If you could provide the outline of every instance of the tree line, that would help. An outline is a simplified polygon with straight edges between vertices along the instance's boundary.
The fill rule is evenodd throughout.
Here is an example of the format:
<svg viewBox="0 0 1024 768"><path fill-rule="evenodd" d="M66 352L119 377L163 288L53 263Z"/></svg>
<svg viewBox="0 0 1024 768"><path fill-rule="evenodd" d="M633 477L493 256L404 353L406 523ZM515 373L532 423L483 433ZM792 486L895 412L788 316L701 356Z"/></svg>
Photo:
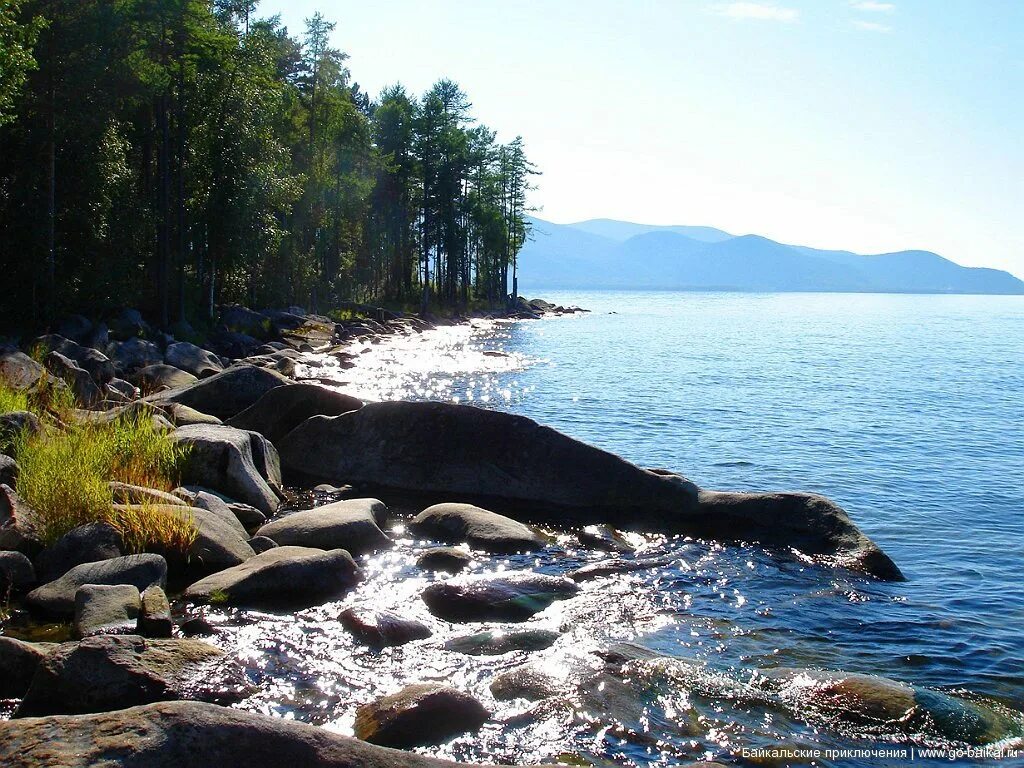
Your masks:
<svg viewBox="0 0 1024 768"><path fill-rule="evenodd" d="M46 322L64 312L138 305L165 327L212 317L217 304L234 301L257 306L303 305L324 312L339 300L376 301L420 309L502 305L517 294L517 255L528 235L528 196L534 171L519 137L506 144L472 117L470 100L453 80L441 80L420 97L395 84L373 99L351 78L345 54L330 45L334 25L316 13L296 37L276 17L260 18L250 0L4 0L0 5L0 263L6 284L0 318L5 325Z"/></svg>

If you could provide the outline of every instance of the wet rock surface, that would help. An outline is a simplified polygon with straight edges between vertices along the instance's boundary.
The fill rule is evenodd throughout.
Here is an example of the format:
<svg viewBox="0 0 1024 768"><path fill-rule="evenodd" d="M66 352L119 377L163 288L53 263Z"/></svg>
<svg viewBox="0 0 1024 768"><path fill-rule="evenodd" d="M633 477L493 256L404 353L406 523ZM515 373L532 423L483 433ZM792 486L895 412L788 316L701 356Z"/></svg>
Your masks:
<svg viewBox="0 0 1024 768"><path fill-rule="evenodd" d="M536 549L543 545L543 538L523 523L470 504L446 503L432 506L424 510L411 520L407 528L415 535L454 544L465 543L471 547L493 553L511 553Z"/></svg>
<svg viewBox="0 0 1024 768"><path fill-rule="evenodd" d="M534 573L519 573L505 576L464 577L432 584L423 591L422 598L432 613L443 619L459 622L482 621L523 621L545 609L557 600L568 598L579 592L579 587L569 579Z"/></svg>
<svg viewBox="0 0 1024 768"><path fill-rule="evenodd" d="M440 684L420 684L407 687L396 693L360 707L357 711L354 729L357 737L369 742L386 746L403 748L442 743L456 735L477 730L489 717L489 713L483 705L468 694Z"/></svg>
<svg viewBox="0 0 1024 768"><path fill-rule="evenodd" d="M167 576L167 563L163 557L153 554L138 554L77 565L57 579L35 589L26 596L26 605L44 615L69 618L74 614L76 592L84 585L114 585L129 584L141 591L154 584L165 586Z"/></svg>
<svg viewBox="0 0 1024 768"><path fill-rule="evenodd" d="M378 527L387 517L387 507L377 499L350 499L285 515L263 526L258 530L257 535L265 536L283 546L301 546L348 550L353 555L371 553L391 546L393 541Z"/></svg>

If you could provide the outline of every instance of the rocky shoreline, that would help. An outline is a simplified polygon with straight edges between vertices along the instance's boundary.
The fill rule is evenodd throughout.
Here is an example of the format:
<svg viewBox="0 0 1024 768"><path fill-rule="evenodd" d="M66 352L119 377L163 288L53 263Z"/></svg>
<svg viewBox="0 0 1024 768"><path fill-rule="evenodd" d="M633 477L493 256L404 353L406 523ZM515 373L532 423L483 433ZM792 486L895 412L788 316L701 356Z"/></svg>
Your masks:
<svg viewBox="0 0 1024 768"><path fill-rule="evenodd" d="M80 317L32 345L45 351L43 365L13 347L0 351L0 379L23 391L58 379L89 407L73 418L91 422L129 413L149 419L188 452L179 486L170 493L131 485L114 488L115 503L193 520L197 534L183 557L166 551L131 552L103 522L76 528L55 542L42 541L33 510L17 496L17 456L0 459L0 582L12 600L0 648L0 697L10 700L11 719L0 723L0 761L5 765L180 765L202 758L219 765L402 766L451 765L403 749L437 745L485 726L493 716L484 703L454 685L423 681L358 706L350 739L310 726L225 707L245 701L258 686L234 657L199 636L216 636L204 613L210 609L290 614L341 599L366 578L367 557L403 549L409 535L434 545L417 553L416 566L430 581L417 597L434 621L471 629L486 622L525 623L558 602L573 602L590 581L664 566L669 561L634 552L624 531L753 543L887 581L903 578L897 566L831 501L815 494L706 491L671 470L641 468L520 416L463 405L432 402L366 403L312 381L294 380L308 356L328 354L347 364L359 353L352 348L431 327L420 319L352 304L345 321L287 311L259 312L228 306L207 348L155 334L135 313L125 312L103 329ZM793 708L792 678L817 673L813 704L824 717L846 722L881 717L972 744L1020 734L1020 724L997 709L878 678L801 670L769 670L742 685L749 695ZM529 654L552 645L559 633L524 625L522 630L470 633L445 643L452 652L478 654L524 653L524 664L490 682L491 695L557 709L569 687L621 686L638 675L686 682L687 664L626 648L607 649L561 679L529 664ZM391 649L431 637L431 627L408 614L352 605L336 618L341 627L366 646ZM563 533L602 557L559 576L532 570L460 574L469 564L540 550ZM580 310L524 300L508 318L531 319ZM46 428L31 413L0 414L0 431ZM41 624L59 644L22 640Z"/></svg>

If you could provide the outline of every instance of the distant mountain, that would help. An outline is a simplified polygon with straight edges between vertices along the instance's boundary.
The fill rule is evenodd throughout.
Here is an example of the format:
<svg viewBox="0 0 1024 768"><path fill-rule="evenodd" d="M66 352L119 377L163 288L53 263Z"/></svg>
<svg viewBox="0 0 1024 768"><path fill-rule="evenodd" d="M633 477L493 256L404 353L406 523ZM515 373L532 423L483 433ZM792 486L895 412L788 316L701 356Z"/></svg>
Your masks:
<svg viewBox="0 0 1024 768"><path fill-rule="evenodd" d="M1024 282L1002 270L962 267L936 254L924 251L907 251L875 255L865 255L782 244L757 235L734 236L711 227L657 226L601 219L563 225L532 218L533 236L519 254L520 286L526 289L583 289L592 288L769 291L806 291L1024 294Z"/></svg>

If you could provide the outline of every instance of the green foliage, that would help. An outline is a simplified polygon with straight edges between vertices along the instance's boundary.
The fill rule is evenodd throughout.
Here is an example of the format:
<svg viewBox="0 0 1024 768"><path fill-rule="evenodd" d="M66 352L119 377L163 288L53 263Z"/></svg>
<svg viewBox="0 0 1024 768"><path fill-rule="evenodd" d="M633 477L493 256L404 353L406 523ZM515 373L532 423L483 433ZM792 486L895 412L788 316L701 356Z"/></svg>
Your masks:
<svg viewBox="0 0 1024 768"><path fill-rule="evenodd" d="M42 325L63 311L138 306L166 329L177 319L209 323L219 302L280 307L296 303L324 312L342 300L395 302L414 307L468 308L475 299L493 305L505 302L516 281L516 255L525 239L529 166L520 138L503 145L471 116L471 102L455 82L443 79L419 99L394 85L372 101L351 78L345 54L330 45L333 24L316 14L301 37L292 37L277 18L259 19L248 0L16 0L7 0L0 14L0 93L0 138L0 256L7 267L5 278L34 300L0 306L0 324Z"/></svg>
<svg viewBox="0 0 1024 768"><path fill-rule="evenodd" d="M0 414L25 411L29 411L29 399L27 393L21 390L16 390L7 386L0 381Z"/></svg>

